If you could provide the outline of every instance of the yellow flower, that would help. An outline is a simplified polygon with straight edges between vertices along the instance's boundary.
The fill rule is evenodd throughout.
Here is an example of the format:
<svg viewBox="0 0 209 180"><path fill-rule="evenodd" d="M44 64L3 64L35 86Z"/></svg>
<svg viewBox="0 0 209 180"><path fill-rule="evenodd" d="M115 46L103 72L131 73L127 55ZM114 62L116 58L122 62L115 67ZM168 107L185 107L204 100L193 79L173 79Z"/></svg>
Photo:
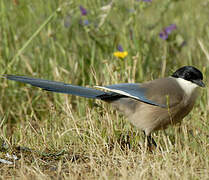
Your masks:
<svg viewBox="0 0 209 180"><path fill-rule="evenodd" d="M116 51L115 53L114 51L114 56L119 58L124 59L128 54L128 52L126 51L120 52L122 51Z"/></svg>

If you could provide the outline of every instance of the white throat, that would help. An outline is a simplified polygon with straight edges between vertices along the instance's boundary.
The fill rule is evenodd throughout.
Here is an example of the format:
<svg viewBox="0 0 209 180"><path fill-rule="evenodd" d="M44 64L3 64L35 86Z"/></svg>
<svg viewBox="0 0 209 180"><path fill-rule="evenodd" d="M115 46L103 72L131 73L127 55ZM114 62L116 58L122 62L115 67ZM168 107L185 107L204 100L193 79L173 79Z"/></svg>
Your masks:
<svg viewBox="0 0 209 180"><path fill-rule="evenodd" d="M195 90L197 89L198 85L196 84L186 80L182 78L175 78L177 82L184 91L187 96L190 97Z"/></svg>

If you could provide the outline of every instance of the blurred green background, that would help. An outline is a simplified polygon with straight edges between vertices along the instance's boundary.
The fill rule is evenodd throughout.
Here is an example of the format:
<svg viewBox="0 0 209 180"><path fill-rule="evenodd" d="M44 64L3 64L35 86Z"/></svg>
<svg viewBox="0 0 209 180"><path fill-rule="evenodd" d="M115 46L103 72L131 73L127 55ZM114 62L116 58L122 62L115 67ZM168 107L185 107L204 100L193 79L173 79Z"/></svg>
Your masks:
<svg viewBox="0 0 209 180"><path fill-rule="evenodd" d="M40 77L51 78L56 66L61 73L67 73L60 69L65 69L70 75L69 77L65 76L65 81L71 79L79 81L79 84L92 84L90 69L95 68L99 78L105 74L105 64L115 68L115 71L119 71L123 78L127 70L127 66L133 66L133 57L137 55L137 74L134 78L140 81L151 78L152 73L156 78L160 75L162 68L163 61L166 61L166 74L171 72L182 65L194 65L203 70L208 63L207 59L199 44L200 39L207 51L209 34L208 29L208 1L204 0L200 1L191 0L190 2L177 0L172 0L145 2L139 0L117 1L99 1L94 0L90 1L56 1L38 0L29 2L25 0L19 1L6 1L2 0L0 4L1 39L1 72L32 75L35 73ZM170 24L176 24L177 30L173 31L166 41L159 38L159 33ZM129 54L125 60L120 60L113 57L113 53L116 49L119 43ZM42 25L43 27L39 33L35 35L23 50L16 56L18 52ZM83 17L79 8L82 5L88 13ZM184 41L185 45L181 46ZM85 21L89 22L85 25Z"/></svg>

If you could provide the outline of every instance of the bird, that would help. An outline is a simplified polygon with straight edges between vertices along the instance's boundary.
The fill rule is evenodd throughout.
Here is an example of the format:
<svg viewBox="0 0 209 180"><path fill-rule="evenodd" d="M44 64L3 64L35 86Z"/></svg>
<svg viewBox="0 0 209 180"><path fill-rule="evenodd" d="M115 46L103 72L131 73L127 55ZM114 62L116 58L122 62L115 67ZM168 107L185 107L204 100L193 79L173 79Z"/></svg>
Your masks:
<svg viewBox="0 0 209 180"><path fill-rule="evenodd" d="M164 78L161 78L141 83L126 83L103 86L95 86L95 88L91 88L68 84L62 82L52 81L41 79L24 76L10 75L4 75L4 77L10 80L22 82L42 89L48 91L59 93L64 93L94 99L99 99L108 103L112 104L114 108L119 111L137 128L142 130L146 136L149 145L156 144L154 140L151 136L152 132L165 129L170 125L173 125L181 121L192 109L198 96L199 91L199 87L205 87L203 80L203 73L194 66L183 66L175 71L172 75Z"/></svg>

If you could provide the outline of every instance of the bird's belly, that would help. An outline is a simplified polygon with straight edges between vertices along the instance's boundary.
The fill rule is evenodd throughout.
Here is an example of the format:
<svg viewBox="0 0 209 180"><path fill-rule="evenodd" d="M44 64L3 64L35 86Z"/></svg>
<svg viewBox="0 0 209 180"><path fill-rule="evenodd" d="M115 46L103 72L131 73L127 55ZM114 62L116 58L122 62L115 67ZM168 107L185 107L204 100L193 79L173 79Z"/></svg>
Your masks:
<svg viewBox="0 0 209 180"><path fill-rule="evenodd" d="M150 132L158 129L162 129L166 127L167 127L168 123L169 125L171 121L171 117L168 112L167 109L163 109L158 107L152 107L150 108L146 108L146 110L144 111L140 111L142 110L136 112L130 116L129 115L129 119L133 125L137 126L136 127L145 131L147 131L146 134Z"/></svg>
<svg viewBox="0 0 209 180"><path fill-rule="evenodd" d="M133 125L140 129L145 131L148 136L152 131L168 128L166 127L170 124L175 124L179 122L190 112L193 107L194 103L194 99L189 99L189 101L183 101L179 104L173 107L166 109L168 108L163 108L156 106L151 105L144 103L128 98L121 98L120 100L112 102L112 105L116 107L119 111L123 113Z"/></svg>
<svg viewBox="0 0 209 180"><path fill-rule="evenodd" d="M178 111L180 110L177 111L178 108L174 107L176 108L167 109L154 106L146 105L148 107L139 109L143 109L138 111L128 117L132 124L136 126L136 127L145 131L148 136L152 131L154 131L167 128L167 126L171 124L175 124L179 122L191 111L192 107L192 106L185 109L186 108L181 108L184 110Z"/></svg>

